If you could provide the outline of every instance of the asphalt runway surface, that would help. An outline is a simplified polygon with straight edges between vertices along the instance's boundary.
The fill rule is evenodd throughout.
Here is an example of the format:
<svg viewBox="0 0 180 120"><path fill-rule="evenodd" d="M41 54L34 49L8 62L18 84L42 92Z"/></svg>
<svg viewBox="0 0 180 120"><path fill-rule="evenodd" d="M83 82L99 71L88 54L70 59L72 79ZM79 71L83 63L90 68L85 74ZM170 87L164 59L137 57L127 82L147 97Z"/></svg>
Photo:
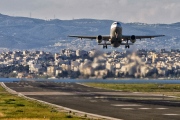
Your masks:
<svg viewBox="0 0 180 120"><path fill-rule="evenodd" d="M44 82L29 82L24 81L22 82L17 82L5 83L7 87L12 89L29 97L41 100L58 105L81 111L100 115L105 116L116 118L124 120L180 120L180 102L173 97L169 97L161 95L155 95L139 93L125 92L100 89L99 89L82 85L77 83L66 83Z"/></svg>

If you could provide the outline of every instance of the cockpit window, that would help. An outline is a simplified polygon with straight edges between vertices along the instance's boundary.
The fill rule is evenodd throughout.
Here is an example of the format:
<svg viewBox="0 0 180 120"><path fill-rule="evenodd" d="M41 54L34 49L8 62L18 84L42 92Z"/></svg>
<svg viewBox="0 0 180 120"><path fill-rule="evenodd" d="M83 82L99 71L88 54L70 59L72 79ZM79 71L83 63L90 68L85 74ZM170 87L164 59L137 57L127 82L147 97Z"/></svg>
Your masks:
<svg viewBox="0 0 180 120"><path fill-rule="evenodd" d="M113 24L116 25L120 26L122 25L118 22L114 22Z"/></svg>
<svg viewBox="0 0 180 120"><path fill-rule="evenodd" d="M121 24L118 22L114 22L114 24Z"/></svg>
<svg viewBox="0 0 180 120"><path fill-rule="evenodd" d="M119 22L113 22L112 26L119 27L121 27L121 23Z"/></svg>

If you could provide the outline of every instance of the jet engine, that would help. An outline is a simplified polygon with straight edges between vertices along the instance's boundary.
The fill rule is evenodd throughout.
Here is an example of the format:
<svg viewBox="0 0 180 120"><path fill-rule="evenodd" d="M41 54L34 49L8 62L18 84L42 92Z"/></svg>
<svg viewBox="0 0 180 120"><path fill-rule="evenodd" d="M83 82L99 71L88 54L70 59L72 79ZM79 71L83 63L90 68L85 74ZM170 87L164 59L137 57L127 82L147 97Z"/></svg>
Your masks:
<svg viewBox="0 0 180 120"><path fill-rule="evenodd" d="M101 43L103 39L104 38L100 35L98 35L96 39L98 43Z"/></svg>
<svg viewBox="0 0 180 120"><path fill-rule="evenodd" d="M136 38L135 35L132 35L130 40L133 44L134 43L136 42Z"/></svg>

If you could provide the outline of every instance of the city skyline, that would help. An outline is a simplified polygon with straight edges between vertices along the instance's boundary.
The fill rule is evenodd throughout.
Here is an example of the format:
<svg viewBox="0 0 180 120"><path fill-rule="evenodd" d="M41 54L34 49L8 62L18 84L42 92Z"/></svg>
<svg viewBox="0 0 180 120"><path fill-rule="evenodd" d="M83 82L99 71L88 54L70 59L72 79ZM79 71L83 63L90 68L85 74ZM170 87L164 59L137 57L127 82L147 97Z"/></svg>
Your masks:
<svg viewBox="0 0 180 120"><path fill-rule="evenodd" d="M132 1L134 0L113 0L115 1L105 0L90 1L84 0L77 0L73 1L67 0L63 1L49 0L33 0L29 1L25 0L12 0L4 1L6 0L1 0L0 3L0 13L9 15L29 17L43 19L54 19L54 18L63 20L70 19L90 18L95 19L106 19L128 23L129 22L155 23L172 23L179 22L180 16L180 10L179 12L180 5L180 1L178 0L163 0L159 1L155 0L148 1L144 0Z"/></svg>
<svg viewBox="0 0 180 120"><path fill-rule="evenodd" d="M0 76L5 78L9 77L26 78L52 78L50 77L57 78L159 78L163 77L164 78L179 78L180 68L180 53L179 49L172 49L169 51L162 49L159 52L154 50L139 50L136 52L126 52L128 51L120 52L114 51L105 53L95 50L86 51L82 50L63 49L58 53L54 53L42 51L26 51L28 50L20 51L12 51L4 52L0 53Z"/></svg>

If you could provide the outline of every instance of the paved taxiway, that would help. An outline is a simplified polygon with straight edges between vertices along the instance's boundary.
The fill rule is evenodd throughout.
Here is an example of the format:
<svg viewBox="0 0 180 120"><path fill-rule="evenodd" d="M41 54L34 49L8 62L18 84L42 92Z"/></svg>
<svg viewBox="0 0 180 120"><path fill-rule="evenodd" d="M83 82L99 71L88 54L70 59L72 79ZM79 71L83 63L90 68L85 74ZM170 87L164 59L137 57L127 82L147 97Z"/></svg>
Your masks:
<svg viewBox="0 0 180 120"><path fill-rule="evenodd" d="M77 110L95 114L126 120L180 120L180 101L175 100L175 98L161 95L156 95L137 93L125 92L106 90L94 88L74 83L66 83L44 82L28 82L22 82L5 83L7 87L11 88L11 89L23 94L29 97L45 101L51 103Z"/></svg>

